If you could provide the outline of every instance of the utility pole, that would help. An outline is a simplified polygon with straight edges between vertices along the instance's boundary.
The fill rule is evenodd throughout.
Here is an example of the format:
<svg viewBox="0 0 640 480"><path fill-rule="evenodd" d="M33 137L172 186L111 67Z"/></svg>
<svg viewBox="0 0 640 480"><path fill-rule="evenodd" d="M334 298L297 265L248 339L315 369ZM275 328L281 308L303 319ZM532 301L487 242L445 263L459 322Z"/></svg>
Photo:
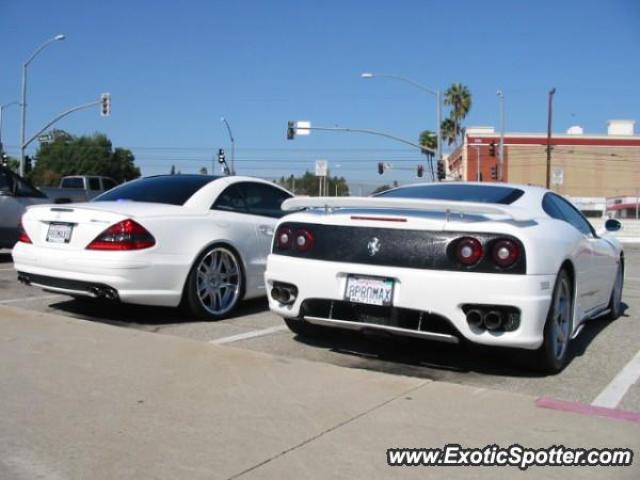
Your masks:
<svg viewBox="0 0 640 480"><path fill-rule="evenodd" d="M498 181L504 181L504 146L505 124L504 99L504 94L502 90L498 90L497 95L500 101L500 135L499 152L498 175Z"/></svg>
<svg viewBox="0 0 640 480"><path fill-rule="evenodd" d="M482 181L481 173L480 154L480 145L474 145L476 149L477 157L477 181L480 182Z"/></svg>
<svg viewBox="0 0 640 480"><path fill-rule="evenodd" d="M552 115L553 99L556 89L552 88L548 94L548 111L547 134L547 148L546 171L546 188L549 189L550 188L551 172L551 149L552 121Z"/></svg>

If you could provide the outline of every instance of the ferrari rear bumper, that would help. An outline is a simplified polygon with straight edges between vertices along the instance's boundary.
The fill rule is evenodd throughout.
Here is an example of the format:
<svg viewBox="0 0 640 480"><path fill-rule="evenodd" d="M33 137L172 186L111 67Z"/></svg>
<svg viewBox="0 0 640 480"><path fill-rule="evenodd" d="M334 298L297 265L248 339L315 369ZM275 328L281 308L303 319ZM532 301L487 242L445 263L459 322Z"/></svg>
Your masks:
<svg viewBox="0 0 640 480"><path fill-rule="evenodd" d="M297 286L296 300L285 305L268 295L271 310L282 317L302 320L334 327L360 330L369 329L383 330L392 334L413 336L454 343L462 338L474 343L485 345L537 349L542 343L544 326L548 311L554 282L554 275L518 275L398 268L287 257L271 254L269 258L265 277L268 293L272 290L274 282ZM392 305L386 307L354 304L344 298L349 274L393 279ZM493 331L473 326L467 320L468 305L485 305L519 312L518 327L510 331Z"/></svg>

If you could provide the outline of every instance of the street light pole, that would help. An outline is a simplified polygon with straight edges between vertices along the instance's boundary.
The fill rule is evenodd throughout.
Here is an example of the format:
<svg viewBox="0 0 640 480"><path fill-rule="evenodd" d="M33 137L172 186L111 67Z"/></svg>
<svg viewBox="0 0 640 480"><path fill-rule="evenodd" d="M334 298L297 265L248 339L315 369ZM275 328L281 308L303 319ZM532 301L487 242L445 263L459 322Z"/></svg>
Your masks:
<svg viewBox="0 0 640 480"><path fill-rule="evenodd" d="M0 155L4 152L3 148L2 137L3 115L3 112L5 108L19 103L17 101L13 101L0 106Z"/></svg>
<svg viewBox="0 0 640 480"><path fill-rule="evenodd" d="M396 79L409 84L436 97L436 119L437 123L436 130L437 139L436 156L438 162L442 160L441 132L442 112L442 104L441 93L439 89L434 90L423 85L415 81L399 75L365 72L361 74L361 78L368 79L376 77Z"/></svg>
<svg viewBox="0 0 640 480"><path fill-rule="evenodd" d="M498 175L498 181L504 181L504 146L505 124L504 101L504 94L502 90L498 90L496 93L499 98L500 108L500 135L499 152Z"/></svg>
<svg viewBox="0 0 640 480"><path fill-rule="evenodd" d="M24 161L26 145L25 146L26 128L26 109L27 105L26 101L27 89L27 67L41 51L51 44L57 41L64 40L66 35L59 34L52 38L51 38L38 47L30 57L23 63L22 68L21 103L20 101L21 111L20 154L19 157L19 172L22 177L24 174Z"/></svg>
<svg viewBox="0 0 640 480"><path fill-rule="evenodd" d="M551 141L552 119L552 106L553 97L557 89L553 88L548 92L548 112L547 135L547 148L546 171L546 188L549 189L550 188L551 172Z"/></svg>
<svg viewBox="0 0 640 480"><path fill-rule="evenodd" d="M231 154L231 175L235 175L235 141L229 124L225 117L221 117L221 120L225 125L227 129L230 139L232 149Z"/></svg>

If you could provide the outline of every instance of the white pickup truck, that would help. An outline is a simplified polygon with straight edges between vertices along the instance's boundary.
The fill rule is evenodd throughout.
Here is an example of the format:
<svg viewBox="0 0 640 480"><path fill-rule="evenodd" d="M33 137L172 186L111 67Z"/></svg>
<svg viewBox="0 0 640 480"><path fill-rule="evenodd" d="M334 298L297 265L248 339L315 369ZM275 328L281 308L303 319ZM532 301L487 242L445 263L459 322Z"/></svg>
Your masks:
<svg viewBox="0 0 640 480"><path fill-rule="evenodd" d="M51 202L56 204L83 202L88 201L102 193L115 187L117 184L112 178L101 176L67 176L62 178L58 187L39 187L40 190L47 195Z"/></svg>

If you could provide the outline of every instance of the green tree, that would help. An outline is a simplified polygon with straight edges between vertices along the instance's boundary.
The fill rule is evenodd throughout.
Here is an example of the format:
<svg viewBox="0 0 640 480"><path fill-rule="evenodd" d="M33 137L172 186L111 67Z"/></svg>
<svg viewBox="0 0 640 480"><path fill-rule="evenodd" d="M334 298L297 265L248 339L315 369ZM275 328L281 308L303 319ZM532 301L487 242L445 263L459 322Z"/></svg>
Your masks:
<svg viewBox="0 0 640 480"><path fill-rule="evenodd" d="M130 180L140 176L140 170L135 165L135 158L130 150L122 148L114 148L111 142L106 135L98 133L90 136L74 136L62 131L56 131L53 142L40 144L35 156L36 164L29 177L36 185L56 185L62 177L72 175L99 175L111 177L118 182Z"/></svg>
<svg viewBox="0 0 640 480"><path fill-rule="evenodd" d="M420 133L419 140L419 144L433 150L437 150L438 143L438 139L436 133L429 130L425 130ZM435 178L434 165L433 166L434 153L427 151L423 151L428 161L433 179Z"/></svg>
<svg viewBox="0 0 640 480"><path fill-rule="evenodd" d="M281 177L276 183L298 195L318 196L319 192L319 178L307 170L304 175L297 177L291 175L288 177ZM335 177L327 176L327 196L334 196L337 190L338 196L347 196L350 194L348 185L344 177Z"/></svg>
<svg viewBox="0 0 640 480"><path fill-rule="evenodd" d="M471 93L468 87L460 83L453 83L446 91L444 97L444 103L452 108L448 117L454 122L455 141L462 132L461 123L470 111L472 104L472 100Z"/></svg>
<svg viewBox="0 0 640 480"><path fill-rule="evenodd" d="M447 145L451 146L450 145L456 142L457 137L460 132L460 129L451 118L446 118L441 125L441 132L442 140L447 142Z"/></svg>

